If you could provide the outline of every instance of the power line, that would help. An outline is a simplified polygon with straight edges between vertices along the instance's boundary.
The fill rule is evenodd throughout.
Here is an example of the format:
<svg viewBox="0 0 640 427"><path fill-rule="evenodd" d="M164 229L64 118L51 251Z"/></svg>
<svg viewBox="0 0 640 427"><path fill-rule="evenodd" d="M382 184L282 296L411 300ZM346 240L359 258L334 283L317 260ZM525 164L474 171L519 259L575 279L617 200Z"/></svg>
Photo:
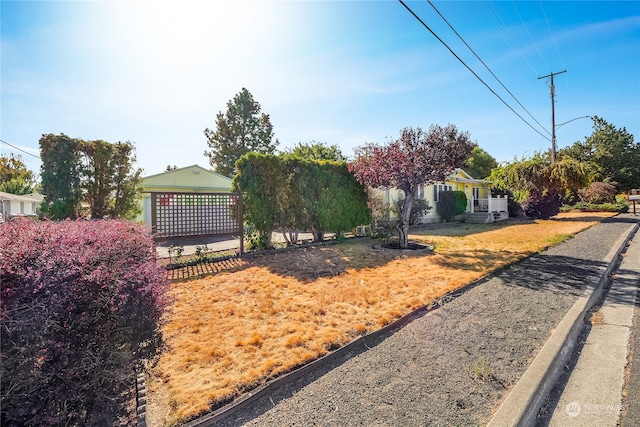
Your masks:
<svg viewBox="0 0 640 427"><path fill-rule="evenodd" d="M522 108L544 131L550 134L546 129L524 106L515 96L503 83L494 73L489 67L479 56L456 30L440 12L436 7L431 1L432 0L427 0L430 5L449 27L460 39L489 72Z"/></svg>
<svg viewBox="0 0 640 427"><path fill-rule="evenodd" d="M24 150L1 139L0 138L0 142L1 142L13 148L26 154L34 157L40 160L42 159L38 156Z"/></svg>
<svg viewBox="0 0 640 427"><path fill-rule="evenodd" d="M535 128L528 122L505 101L481 78L437 35L419 16L415 14L413 10L406 5L403 0L398 0L421 24L439 41L445 46L456 59L460 62L482 83L506 106L515 114L526 124L533 130L545 139L551 141L550 139Z"/></svg>
<svg viewBox="0 0 640 427"><path fill-rule="evenodd" d="M543 63L548 67L548 65L537 44L533 38L526 25L513 0L511 0L511 3L524 29L539 55Z"/></svg>
<svg viewBox="0 0 640 427"><path fill-rule="evenodd" d="M516 41L510 33L500 15L492 3L490 3L485 7L485 2L481 0L479 3L488 17L510 47L516 54L519 60L530 69L536 76L538 73ZM489 7L493 10L493 14L490 12Z"/></svg>
<svg viewBox="0 0 640 427"><path fill-rule="evenodd" d="M556 51L561 63L564 69L564 62L561 55L553 33L551 27L541 0L539 0L539 4L546 22L547 26L548 29Z"/></svg>

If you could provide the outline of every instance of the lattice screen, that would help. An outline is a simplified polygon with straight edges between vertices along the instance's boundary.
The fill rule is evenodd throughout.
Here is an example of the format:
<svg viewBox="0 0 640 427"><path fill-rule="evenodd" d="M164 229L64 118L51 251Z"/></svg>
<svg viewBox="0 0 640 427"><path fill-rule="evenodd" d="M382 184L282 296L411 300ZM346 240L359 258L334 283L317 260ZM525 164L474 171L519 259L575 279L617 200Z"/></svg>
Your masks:
<svg viewBox="0 0 640 427"><path fill-rule="evenodd" d="M233 234L240 234L242 225L242 200L240 194L232 193L151 193L152 213L152 224L156 237L160 238Z"/></svg>

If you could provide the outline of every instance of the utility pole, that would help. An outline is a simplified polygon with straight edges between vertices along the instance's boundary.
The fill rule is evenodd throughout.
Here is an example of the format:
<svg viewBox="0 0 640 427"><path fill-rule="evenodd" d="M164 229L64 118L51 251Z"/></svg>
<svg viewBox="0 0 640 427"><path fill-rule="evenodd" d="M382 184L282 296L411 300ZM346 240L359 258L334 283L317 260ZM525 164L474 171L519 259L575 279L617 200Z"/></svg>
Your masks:
<svg viewBox="0 0 640 427"><path fill-rule="evenodd" d="M553 73L553 72L546 76L538 77L538 79L541 79L550 77L551 84L550 85L551 108L552 128L552 163L555 163L556 159L556 139L555 128L556 130L555 121L555 117L554 108L555 100L554 102L555 95L554 76L560 74L564 73L567 71L565 70L559 72Z"/></svg>

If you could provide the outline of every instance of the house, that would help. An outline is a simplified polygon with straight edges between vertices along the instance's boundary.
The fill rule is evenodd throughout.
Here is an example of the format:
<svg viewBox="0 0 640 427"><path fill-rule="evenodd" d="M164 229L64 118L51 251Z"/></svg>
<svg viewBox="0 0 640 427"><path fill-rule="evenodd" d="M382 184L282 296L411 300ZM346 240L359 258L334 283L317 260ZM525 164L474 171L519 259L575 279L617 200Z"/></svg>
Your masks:
<svg viewBox="0 0 640 427"><path fill-rule="evenodd" d="M197 213L186 208L190 206L210 205L213 196L206 196L206 201L204 195L214 193L232 193L232 180L229 178L197 165L187 167L170 170L142 178L143 197L142 202L142 214L138 219L146 224L150 228L155 227L153 232L157 231L158 220L153 217L152 198L158 198L158 203L155 210L158 211L158 206L171 207L171 218L167 218L165 222L172 225L177 224L183 225L187 217Z"/></svg>
<svg viewBox="0 0 640 427"><path fill-rule="evenodd" d="M44 196L39 194L34 193L25 195L16 195L10 193L0 192L0 222L6 221L15 216L38 216L40 205L44 199Z"/></svg>
<svg viewBox="0 0 640 427"><path fill-rule="evenodd" d="M485 180L475 179L462 169L456 169L444 182L425 185L421 185L417 190L416 198L425 200L432 209L423 216L421 223L434 223L443 222L436 210L440 191L463 191L467 198L467 207L466 211L467 221L484 223L508 219L508 202L506 198L498 197L491 197L490 182ZM389 189L374 189L373 194L382 199L386 205L396 204L398 200L404 197L404 193L398 189L393 188ZM393 212L389 215L393 218Z"/></svg>

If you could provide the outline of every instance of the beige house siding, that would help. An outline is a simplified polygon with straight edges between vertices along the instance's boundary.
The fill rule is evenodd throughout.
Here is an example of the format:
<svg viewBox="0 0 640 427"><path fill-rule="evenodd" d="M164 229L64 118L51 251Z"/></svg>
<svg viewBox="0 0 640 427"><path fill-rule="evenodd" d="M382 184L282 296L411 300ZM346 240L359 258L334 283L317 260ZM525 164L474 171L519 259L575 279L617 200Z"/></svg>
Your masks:
<svg viewBox="0 0 640 427"><path fill-rule="evenodd" d="M147 227L151 227L151 193L156 192L205 193L230 193L232 190L232 179L229 178L197 165L185 167L172 170L142 178L143 196L141 201L142 205L142 213L138 218L139 221L144 221Z"/></svg>
<svg viewBox="0 0 640 427"><path fill-rule="evenodd" d="M434 223L441 222L441 219L437 212L437 204L436 195L437 191L447 190L456 191L463 191L469 201L473 196L477 199L489 198L490 194L490 183L487 181L475 179L463 170L458 168L449 178L443 182L421 186L418 190L417 198L426 200L429 205L432 209L422 218L422 223ZM373 189L373 194L381 199L387 204L395 204L400 198L404 197L404 193L400 190L395 188L382 188L380 189ZM395 218L391 212L390 218Z"/></svg>
<svg viewBox="0 0 640 427"><path fill-rule="evenodd" d="M19 195L12 194L10 193L0 192L0 221L7 221L10 217L17 216L38 216L40 205L45 197L39 194Z"/></svg>

